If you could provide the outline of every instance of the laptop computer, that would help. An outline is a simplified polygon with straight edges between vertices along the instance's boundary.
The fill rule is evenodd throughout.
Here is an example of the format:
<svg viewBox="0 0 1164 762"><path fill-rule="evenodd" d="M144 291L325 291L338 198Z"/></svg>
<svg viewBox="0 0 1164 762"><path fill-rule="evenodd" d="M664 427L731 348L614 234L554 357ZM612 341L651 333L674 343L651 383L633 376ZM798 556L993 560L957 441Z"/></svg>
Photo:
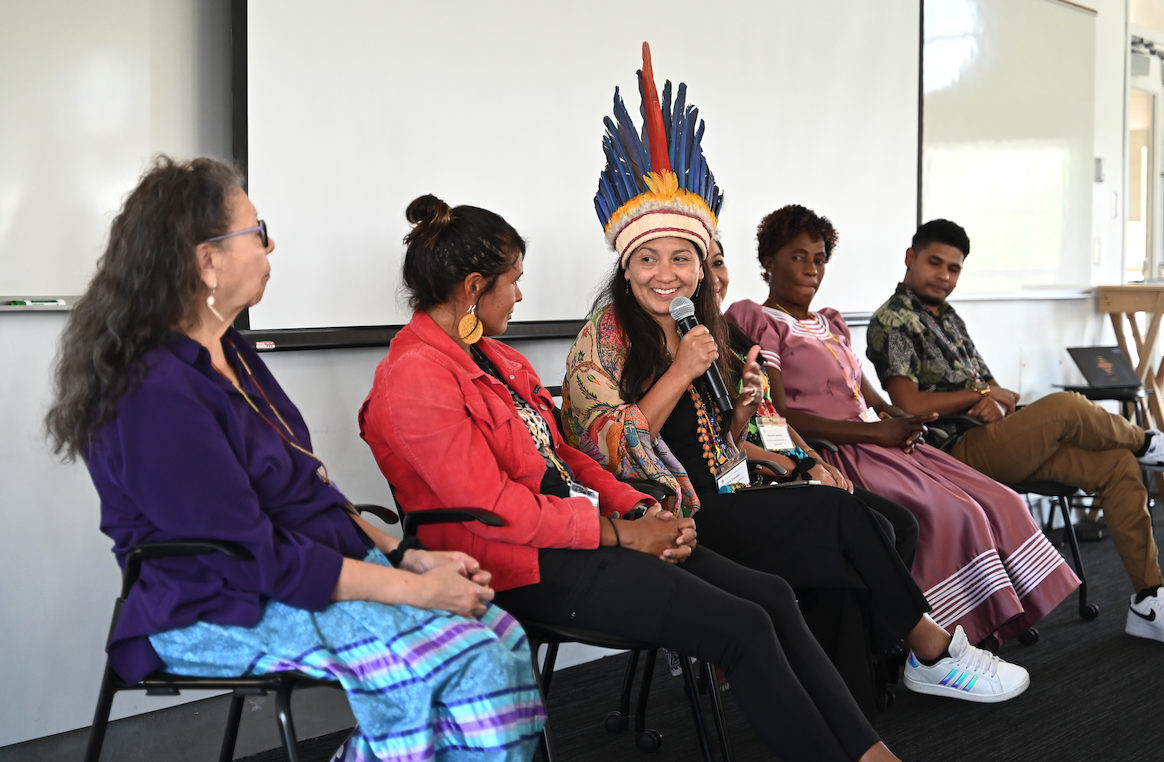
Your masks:
<svg viewBox="0 0 1164 762"><path fill-rule="evenodd" d="M1140 387L1141 380L1130 360L1118 346L1107 346L1105 347L1076 347L1066 349L1092 389L1132 389Z"/></svg>

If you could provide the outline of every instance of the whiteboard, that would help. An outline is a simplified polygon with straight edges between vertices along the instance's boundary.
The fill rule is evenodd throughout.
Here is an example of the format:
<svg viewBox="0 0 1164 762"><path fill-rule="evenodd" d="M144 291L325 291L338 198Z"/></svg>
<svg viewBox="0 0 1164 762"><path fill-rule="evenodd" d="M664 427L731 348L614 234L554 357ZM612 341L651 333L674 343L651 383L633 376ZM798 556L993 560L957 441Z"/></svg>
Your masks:
<svg viewBox="0 0 1164 762"><path fill-rule="evenodd" d="M965 226L971 240L971 253L959 283L958 294L1007 292L1040 287L1090 287L1091 231L1094 172L1095 12L1053 0L925 0L923 168L923 219L945 217Z"/></svg>
<svg viewBox="0 0 1164 762"><path fill-rule="evenodd" d="M637 77L642 40L651 42L657 79L688 83L688 98L706 119L705 155L727 197L720 224L734 277L731 298L765 297L754 254L756 224L764 214L786 203L803 203L830 217L841 231L844 265L832 268L821 299L847 310L872 310L889 295L899 275L901 255L916 224L919 7L917 0L871 3L865 0L730 2L631 2L549 3L536 1L388 3L377 0L248 0L247 43L249 191L277 243L265 300L250 311L252 329L401 325L410 315L399 288L406 205L428 191L451 203L478 205L503 215L528 241L522 302L514 313L517 322L584 318L596 288L614 264L591 202L604 161L600 140L617 84L638 121Z"/></svg>
<svg viewBox="0 0 1164 762"><path fill-rule="evenodd" d="M6 0L0 6L0 294L9 297L82 294L107 238L109 225L124 196L133 188L151 153L151 32L148 0L101 3L53 0L24 3Z"/></svg>

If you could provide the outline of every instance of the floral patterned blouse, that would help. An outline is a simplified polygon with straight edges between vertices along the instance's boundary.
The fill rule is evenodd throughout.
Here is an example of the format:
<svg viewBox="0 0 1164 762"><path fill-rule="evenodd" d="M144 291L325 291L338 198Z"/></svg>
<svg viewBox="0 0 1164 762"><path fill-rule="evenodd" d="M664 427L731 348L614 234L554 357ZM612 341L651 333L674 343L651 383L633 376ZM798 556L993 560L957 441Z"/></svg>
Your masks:
<svg viewBox="0 0 1164 762"><path fill-rule="evenodd" d="M700 509L700 502L686 471L660 436L652 442L648 421L636 404L626 402L621 395L619 383L626 360L628 343L609 305L586 321L569 352L563 386L563 425L568 443L594 458L617 477L650 479L669 486L682 497L679 513L684 517L693 515Z"/></svg>

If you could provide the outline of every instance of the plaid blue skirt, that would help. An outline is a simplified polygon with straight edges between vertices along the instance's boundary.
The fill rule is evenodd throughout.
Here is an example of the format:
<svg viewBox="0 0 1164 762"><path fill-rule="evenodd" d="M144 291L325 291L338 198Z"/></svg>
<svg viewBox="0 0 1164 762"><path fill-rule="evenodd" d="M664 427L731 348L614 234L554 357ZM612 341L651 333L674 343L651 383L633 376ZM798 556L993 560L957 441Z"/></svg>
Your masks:
<svg viewBox="0 0 1164 762"><path fill-rule="evenodd" d="M491 604L481 619L469 619L439 611L361 601L334 603L318 614L270 601L259 624L251 628L204 623L153 635L149 639L168 670L187 675L223 677L297 670L316 678L340 681L359 725L343 751L342 760L411 762L439 758L447 762L466 760L530 760L546 715L534 677L526 634L510 615ZM365 561L391 566L379 550L373 550Z"/></svg>

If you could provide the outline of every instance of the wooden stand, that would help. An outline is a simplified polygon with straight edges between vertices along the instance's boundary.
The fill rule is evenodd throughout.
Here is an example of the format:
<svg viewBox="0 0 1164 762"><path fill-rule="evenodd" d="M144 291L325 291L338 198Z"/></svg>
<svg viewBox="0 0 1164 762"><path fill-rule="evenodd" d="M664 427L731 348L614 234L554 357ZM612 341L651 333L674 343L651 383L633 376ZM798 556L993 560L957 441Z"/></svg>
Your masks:
<svg viewBox="0 0 1164 762"><path fill-rule="evenodd" d="M1159 428L1164 421L1161 389L1164 384L1164 361L1155 369L1152 365L1152 357L1160 335L1161 322L1164 317L1164 284L1141 284L1121 286L1097 286L1100 311L1109 314L1118 344L1128 358L1132 356L1127 343L1125 331L1125 318L1134 341L1138 360L1136 368L1147 396L1148 410L1142 412L1145 428ZM1137 313L1144 313L1147 325L1147 332L1142 334L1136 318ZM1164 473L1156 472L1156 480L1160 494L1164 495Z"/></svg>

